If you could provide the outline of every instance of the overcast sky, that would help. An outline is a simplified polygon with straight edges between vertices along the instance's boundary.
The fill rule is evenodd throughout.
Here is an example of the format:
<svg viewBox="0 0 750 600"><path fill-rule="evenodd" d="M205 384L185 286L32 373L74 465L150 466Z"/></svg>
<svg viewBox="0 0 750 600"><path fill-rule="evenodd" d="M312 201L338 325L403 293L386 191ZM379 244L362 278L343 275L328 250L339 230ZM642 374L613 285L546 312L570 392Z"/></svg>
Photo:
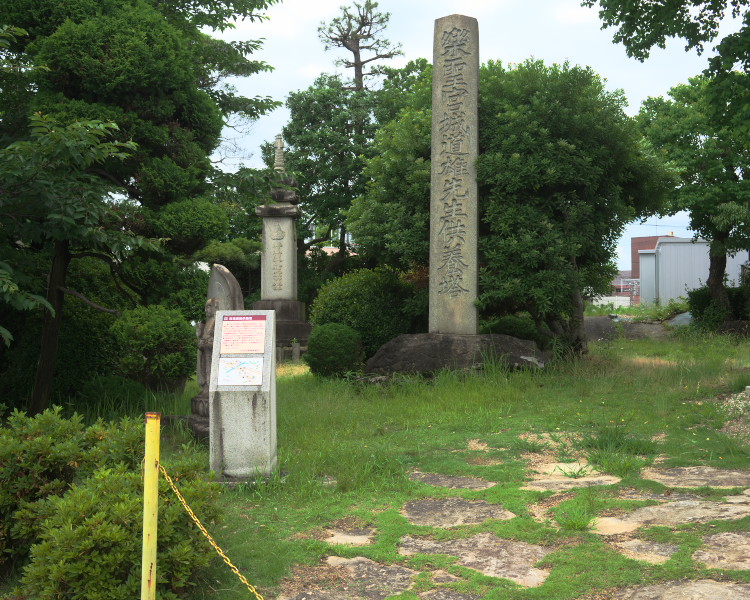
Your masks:
<svg viewBox="0 0 750 600"><path fill-rule="evenodd" d="M685 52L682 40L673 40L665 50L656 49L644 63L628 58L623 47L612 43L613 30L602 30L596 9L582 8L579 0L464 0L457 2L442 0L379 0L379 10L391 13L386 38L401 44L405 55L388 62L393 66L400 67L410 60L422 57L432 61L432 39L435 19L457 13L478 18L481 62L493 59L508 63L518 63L532 57L551 63L568 62L591 67L605 79L610 89L622 89L629 101L628 114L635 114L646 97L666 95L670 88L701 72L705 68L709 52L699 57L695 52ZM317 34L318 24L339 15L343 0L285 0L267 11L268 20L261 23L237 23L236 29L225 32L221 37L234 40L265 39L264 48L253 56L270 64L275 71L252 76L236 83L239 92L245 95L267 95L284 102L289 92L308 88L320 73L342 71L334 63L336 58L348 56L348 51L325 52ZM233 144L222 149L227 167L241 163L256 167L261 166L259 147L264 141L272 141L288 119L286 108L280 108L239 132L226 131ZM628 227L618 249L619 269L630 269L630 237L673 234L690 237L685 213L664 219L650 219L647 224Z"/></svg>

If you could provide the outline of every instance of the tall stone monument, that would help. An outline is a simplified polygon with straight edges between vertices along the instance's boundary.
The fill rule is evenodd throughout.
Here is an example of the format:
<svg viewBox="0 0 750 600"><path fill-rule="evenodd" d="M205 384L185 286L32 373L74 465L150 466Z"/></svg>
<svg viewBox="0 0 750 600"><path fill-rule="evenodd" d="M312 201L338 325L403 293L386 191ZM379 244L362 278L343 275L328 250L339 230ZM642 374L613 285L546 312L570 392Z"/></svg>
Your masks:
<svg viewBox="0 0 750 600"><path fill-rule="evenodd" d="M460 15L452 15L435 20L433 62L430 240L429 333L474 335L478 333L478 316L474 303L477 297L477 249L478 227L477 192L475 161L478 155L478 89L479 73L478 24L476 19Z"/></svg>
<svg viewBox="0 0 750 600"><path fill-rule="evenodd" d="M259 206L255 213L262 218L261 289L261 300L253 303L253 310L274 310L276 314L276 341L281 345L289 345L294 338L303 344L307 341L311 327L305 320L305 304L297 300L297 250L295 220L301 215L298 207L299 197L291 188L297 185L294 179L286 175L284 160L284 149L282 136L278 134L275 144L275 169L283 186L273 189L271 195L272 202Z"/></svg>
<svg viewBox="0 0 750 600"><path fill-rule="evenodd" d="M366 373L388 374L399 372L431 373L443 369L476 369L482 367L486 357L493 357L511 368L542 368L548 357L533 342L497 334L478 334L478 315L474 304L477 297L478 258L477 254L478 226L477 188L475 164L478 154L478 24L476 19L458 14L436 19L434 38L431 176L429 333L401 335L386 343L366 362Z"/></svg>
<svg viewBox="0 0 750 600"><path fill-rule="evenodd" d="M215 317L218 310L242 310L244 306L244 301L239 283L229 270L222 265L214 264L210 274L205 312L205 319L197 324L196 333L198 340L197 377L200 390L198 394L191 399L191 414L188 420L189 427L198 439L209 440L209 386L214 339Z"/></svg>

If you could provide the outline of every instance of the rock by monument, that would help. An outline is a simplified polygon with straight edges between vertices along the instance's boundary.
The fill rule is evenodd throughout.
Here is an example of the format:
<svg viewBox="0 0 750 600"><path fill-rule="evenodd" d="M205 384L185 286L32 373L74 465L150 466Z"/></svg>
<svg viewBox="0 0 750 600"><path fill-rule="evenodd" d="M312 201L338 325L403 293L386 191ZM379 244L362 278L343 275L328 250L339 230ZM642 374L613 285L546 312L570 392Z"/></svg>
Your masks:
<svg viewBox="0 0 750 600"><path fill-rule="evenodd" d="M262 218L261 289L261 299L253 304L254 310L274 310L276 315L276 342L283 346L290 345L293 339L305 345L312 327L306 321L305 304L297 300L297 250L295 220L301 215L298 207L299 197L292 189L297 185L294 179L286 175L284 160L284 149L282 137L278 135L276 139L275 170L279 176L282 187L275 188L270 195L272 201L256 208L256 214Z"/></svg>
<svg viewBox="0 0 750 600"><path fill-rule="evenodd" d="M476 309L478 266L477 250L478 232L477 184L475 164L478 156L478 98L479 64L478 24L476 19L458 14L436 19L433 52L430 239L429 333L472 335L478 333L478 318Z"/></svg>
<svg viewBox="0 0 750 600"><path fill-rule="evenodd" d="M211 270L208 288L205 319L197 324L196 333L198 340L197 377L200 390L198 394L191 399L191 414L188 420L189 427L197 438L205 441L209 440L209 386L214 339L215 315L218 310L240 310L244 308L244 302L240 286L236 279L228 269L222 265L214 264Z"/></svg>
<svg viewBox="0 0 750 600"><path fill-rule="evenodd" d="M483 368L488 359L512 368L543 368L549 357L541 352L534 342L500 334L468 335L431 334L402 334L384 345L366 363L366 373L389 374L396 372L431 373L443 369L468 369Z"/></svg>

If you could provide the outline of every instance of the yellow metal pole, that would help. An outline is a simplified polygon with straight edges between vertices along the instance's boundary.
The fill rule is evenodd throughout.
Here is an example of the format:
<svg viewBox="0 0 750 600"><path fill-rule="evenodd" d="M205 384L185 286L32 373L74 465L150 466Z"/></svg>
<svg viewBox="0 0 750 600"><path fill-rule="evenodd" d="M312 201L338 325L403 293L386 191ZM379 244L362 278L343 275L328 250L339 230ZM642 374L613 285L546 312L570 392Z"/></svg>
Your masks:
<svg viewBox="0 0 750 600"><path fill-rule="evenodd" d="M155 600L156 584L157 519L158 513L158 486L160 431L160 413L146 413L145 451L144 472L144 499L142 568L141 600Z"/></svg>

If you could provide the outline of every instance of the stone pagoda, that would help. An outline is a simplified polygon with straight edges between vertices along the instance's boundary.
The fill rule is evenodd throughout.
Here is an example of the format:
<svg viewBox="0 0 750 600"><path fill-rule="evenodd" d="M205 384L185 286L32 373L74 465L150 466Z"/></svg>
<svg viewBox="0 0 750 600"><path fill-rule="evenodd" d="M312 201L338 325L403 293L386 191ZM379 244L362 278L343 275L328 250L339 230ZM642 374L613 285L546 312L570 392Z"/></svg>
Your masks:
<svg viewBox="0 0 750 600"><path fill-rule="evenodd" d="M301 215L298 206L299 198L294 189L297 184L294 178L286 175L284 160L284 146L282 136L278 134L275 143L275 160L274 169L278 176L280 185L272 190L270 202L256 208L256 214L262 218L261 291L261 300L253 303L253 310L274 310L276 317L276 343L281 346L288 346L295 340L305 346L312 326L306 322L305 305L297 299L297 246L295 221Z"/></svg>

